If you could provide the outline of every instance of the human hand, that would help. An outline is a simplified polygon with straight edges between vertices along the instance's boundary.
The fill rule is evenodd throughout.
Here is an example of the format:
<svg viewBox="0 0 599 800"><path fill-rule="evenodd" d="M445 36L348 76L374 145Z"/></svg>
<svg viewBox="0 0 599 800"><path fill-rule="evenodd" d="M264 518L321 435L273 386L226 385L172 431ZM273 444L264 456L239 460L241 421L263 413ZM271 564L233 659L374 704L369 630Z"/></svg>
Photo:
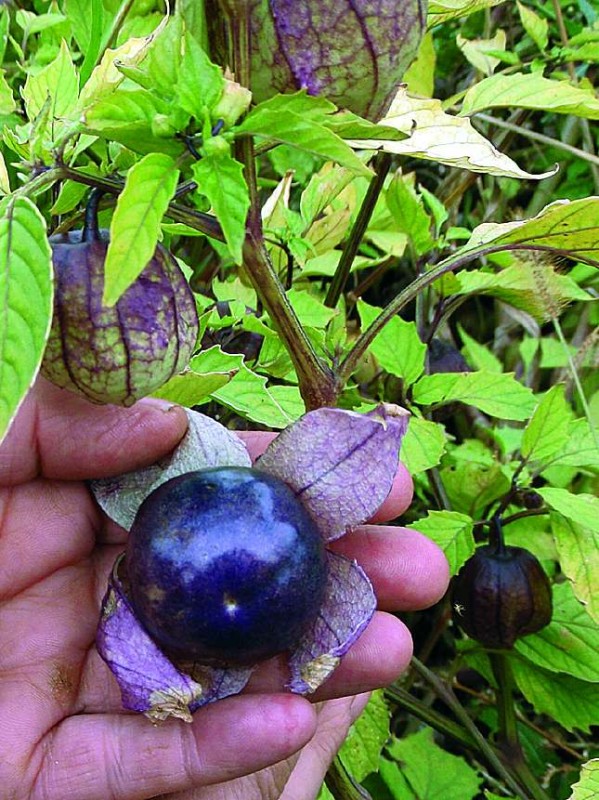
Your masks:
<svg viewBox="0 0 599 800"><path fill-rule="evenodd" d="M314 796L329 759L365 698L334 701L317 709L304 698L280 691L284 682L283 665L274 660L258 668L246 693L198 710L191 725L173 719L155 727L144 717L122 712L118 686L93 647L101 600L109 570L124 541L124 532L104 517L87 490L84 480L114 475L152 463L172 449L186 430L185 412L143 401L128 409L91 405L40 380L25 402L0 451L0 783L10 800L144 800L160 795L201 800L281 797L305 800ZM447 567L437 548L422 536L397 527L363 526L333 545L336 551L357 559L371 576L381 608L357 644L313 699L322 700L359 694L392 681L408 663L412 642L404 625L385 611L418 608L434 602L446 589ZM400 470L393 491L376 518L381 520L393 518L410 503L411 483L404 470ZM248 436L249 449L255 453L267 445L269 434ZM336 714L344 720L334 726L338 738L322 734Z"/></svg>

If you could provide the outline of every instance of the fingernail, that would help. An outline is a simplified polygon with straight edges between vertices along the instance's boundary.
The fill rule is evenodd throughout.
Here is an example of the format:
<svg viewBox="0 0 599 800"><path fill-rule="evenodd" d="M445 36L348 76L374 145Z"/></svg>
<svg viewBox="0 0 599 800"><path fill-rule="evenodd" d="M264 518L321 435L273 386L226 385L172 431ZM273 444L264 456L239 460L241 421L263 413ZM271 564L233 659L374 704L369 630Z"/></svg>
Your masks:
<svg viewBox="0 0 599 800"><path fill-rule="evenodd" d="M139 403L164 412L170 412L181 407L167 399L154 397L144 397L137 402Z"/></svg>

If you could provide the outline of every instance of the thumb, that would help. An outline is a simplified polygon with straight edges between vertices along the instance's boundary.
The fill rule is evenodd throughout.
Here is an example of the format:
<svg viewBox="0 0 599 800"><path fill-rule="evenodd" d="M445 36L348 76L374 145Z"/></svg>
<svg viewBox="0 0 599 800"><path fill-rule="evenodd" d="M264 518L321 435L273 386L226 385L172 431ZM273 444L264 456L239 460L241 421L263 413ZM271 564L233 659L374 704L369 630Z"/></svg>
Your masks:
<svg viewBox="0 0 599 800"><path fill-rule="evenodd" d="M0 449L0 485L15 485L41 475L48 478L81 480L110 476L151 464L174 448L187 429L187 418L183 409L161 400L146 397L127 409L111 405L95 405L68 391L59 389L40 377L25 400Z"/></svg>

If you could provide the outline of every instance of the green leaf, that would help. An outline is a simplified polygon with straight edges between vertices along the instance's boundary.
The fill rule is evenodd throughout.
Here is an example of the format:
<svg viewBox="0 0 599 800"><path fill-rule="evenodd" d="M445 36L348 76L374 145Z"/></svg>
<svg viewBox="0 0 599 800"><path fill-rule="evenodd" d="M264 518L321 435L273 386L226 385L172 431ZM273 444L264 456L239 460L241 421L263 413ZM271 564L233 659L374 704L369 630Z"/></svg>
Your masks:
<svg viewBox="0 0 599 800"><path fill-rule="evenodd" d="M570 422L567 441L564 446L550 461L551 466L569 466L581 468L599 466L599 448L597 444L597 432L593 430L586 419L578 419Z"/></svg>
<svg viewBox="0 0 599 800"><path fill-rule="evenodd" d="M397 171L388 186L385 195L387 205L392 214L397 230L408 235L417 256L421 255L429 251L433 245L433 240L431 234L431 219L424 209L422 201L413 188L405 179L401 171Z"/></svg>
<svg viewBox="0 0 599 800"><path fill-rule="evenodd" d="M522 655L535 664L553 672L562 672L585 681L599 682L599 626L594 622L574 595L571 586L567 583L554 586L554 602L553 617L551 623L539 632L522 638L516 644L516 650Z"/></svg>
<svg viewBox="0 0 599 800"><path fill-rule="evenodd" d="M224 352L217 346L200 353L192 358L188 366L182 374L176 375L154 392L153 396L163 398L187 407L192 407L206 401L210 395L228 383L238 372L242 363L242 357L228 354ZM221 368L215 370L215 364Z"/></svg>
<svg viewBox="0 0 599 800"><path fill-rule="evenodd" d="M293 113L312 120L322 122L327 121L327 117L337 112L336 106L321 95L309 95L305 89L291 94L279 94L272 97L256 106L253 113L258 114L263 112L281 114Z"/></svg>
<svg viewBox="0 0 599 800"><path fill-rule="evenodd" d="M511 482L501 465L495 461L488 463L481 462L474 460L461 460L443 467L440 473L448 498L451 507L456 511L464 513L476 518L484 514L486 507L494 501L499 499L509 491Z"/></svg>
<svg viewBox="0 0 599 800"><path fill-rule="evenodd" d="M180 17L183 21L187 30L192 34L203 47L208 48L207 22L205 16L205 12L204 3L196 0L178 0L175 6L175 16Z"/></svg>
<svg viewBox="0 0 599 800"><path fill-rule="evenodd" d="M191 407L206 401L212 393L228 383L232 379L233 375L229 373L199 373L193 370L191 364L183 373L174 376L153 393L154 397L162 398L187 407Z"/></svg>
<svg viewBox="0 0 599 800"><path fill-rule="evenodd" d="M385 701L382 690L376 690L372 695L364 711L350 729L346 739L339 753L344 764L355 779L360 783L369 774L378 770L381 751L389 737L389 728L390 712Z"/></svg>
<svg viewBox="0 0 599 800"><path fill-rule="evenodd" d="M4 70L0 68L0 114L7 116L17 110L17 105L11 87L6 79Z"/></svg>
<svg viewBox="0 0 599 800"><path fill-rule="evenodd" d="M453 511L441 510L443 511L429 511L426 517L416 521L407 527L423 533L439 545L444 552L449 562L451 575L456 574L464 563L475 552L475 544L473 534L473 520L469 516Z"/></svg>
<svg viewBox="0 0 599 800"><path fill-rule="evenodd" d="M90 189L87 185L70 180L67 180L62 183L59 194L52 206L50 213L53 215L62 215L74 210L81 202ZM91 175L95 177L101 177L101 170L94 164L93 163L83 168L79 168L78 172L85 175Z"/></svg>
<svg viewBox="0 0 599 800"><path fill-rule="evenodd" d="M536 490L549 506L564 516L578 524L597 530L599 525L599 498L589 494L573 494L565 489L553 487L543 487Z"/></svg>
<svg viewBox="0 0 599 800"><path fill-rule="evenodd" d="M495 6L506 0L437 0L429 4L427 24L429 28L456 18L469 15L483 9Z"/></svg>
<svg viewBox="0 0 599 800"><path fill-rule="evenodd" d="M335 800L334 796L331 793L328 789L325 784L323 784L318 795L317 800Z"/></svg>
<svg viewBox="0 0 599 800"><path fill-rule="evenodd" d="M580 779L577 783L572 785L573 792L568 800L595 800L599 795L599 758L592 759L582 766Z"/></svg>
<svg viewBox="0 0 599 800"><path fill-rule="evenodd" d="M246 219L250 203L249 192L243 173L243 165L227 154L220 155L208 155L192 165L192 171L198 186L198 191L207 197L222 228L231 255L237 265L242 263L242 250L246 232Z"/></svg>
<svg viewBox="0 0 599 800"><path fill-rule="evenodd" d="M535 401L532 391L518 382L511 373L498 374L480 371L472 373L442 373L422 377L415 385L413 391L413 400L420 405L441 405L457 401L471 405L492 416L508 420L523 420L528 418L534 409Z"/></svg>
<svg viewBox="0 0 599 800"><path fill-rule="evenodd" d="M560 384L553 387L547 392L538 405L524 431L521 448L521 454L528 462L543 462L560 450L567 441L571 411L564 394L564 386Z"/></svg>
<svg viewBox="0 0 599 800"><path fill-rule="evenodd" d="M537 713L547 715L569 731L577 730L588 732L591 726L599 725L599 684L589 683L567 675L551 672L535 665L524 659L514 658L512 662L514 677L521 692Z"/></svg>
<svg viewBox="0 0 599 800"><path fill-rule="evenodd" d="M491 350L478 342L465 331L462 326L458 324L457 326L463 346L462 352L467 363L476 369L488 372L501 373L503 370L503 366L500 360L491 351Z"/></svg>
<svg viewBox="0 0 599 800"><path fill-rule="evenodd" d="M103 302L109 306L114 305L122 294L137 278L154 254L159 235L162 218L176 189L179 173L172 159L166 155L154 153L144 157L128 172L124 189L118 198L110 229L110 239L105 264L105 280Z"/></svg>
<svg viewBox="0 0 599 800"><path fill-rule="evenodd" d="M324 329L337 313L334 309L327 308L323 304L317 297L305 290L292 289L287 292L287 297L303 326Z"/></svg>
<svg viewBox="0 0 599 800"><path fill-rule="evenodd" d="M4 437L39 370L52 318L53 276L50 248L44 218L28 198L5 198L0 205L0 303L2 310L0 317L0 441Z"/></svg>
<svg viewBox="0 0 599 800"><path fill-rule="evenodd" d="M581 526L559 514L551 514L551 520L560 566L564 573L571 582L574 594L579 601L583 603L590 617L599 625L599 530Z"/></svg>
<svg viewBox="0 0 599 800"><path fill-rule="evenodd" d="M401 449L401 460L412 475L422 472L435 466L439 463L446 447L447 439L445 430L441 424L414 416L410 420L407 432L402 442Z"/></svg>
<svg viewBox="0 0 599 800"><path fill-rule="evenodd" d="M244 365L237 374L227 385L211 394L213 398L249 420L277 429L285 428L303 414L303 405L299 394L299 390L295 387L276 387L268 388L266 378L258 375ZM277 393L276 388L283 388L290 391L282 393Z"/></svg>
<svg viewBox="0 0 599 800"><path fill-rule="evenodd" d="M19 9L16 13L15 18L16 23L22 28L27 37L43 31L60 24L66 21L66 17L61 14L54 14L50 13L42 14L38 14L28 11Z"/></svg>
<svg viewBox="0 0 599 800"><path fill-rule="evenodd" d="M517 5L521 22L526 32L542 52L547 48L548 40L548 23L547 19L543 18L538 15L529 7L518 2Z"/></svg>
<svg viewBox="0 0 599 800"><path fill-rule="evenodd" d="M193 36L186 32L184 39L184 54L182 59L176 86L176 96L181 107L197 119L202 120L205 108L211 109L218 101L222 94L225 84L225 80L221 69L210 61L207 54Z"/></svg>
<svg viewBox="0 0 599 800"><path fill-rule="evenodd" d="M322 124L310 118L291 111L282 112L259 107L251 112L237 129L238 133L255 135L293 146L335 162L348 168L353 174L372 178L372 172L362 162L349 146L338 136Z"/></svg>
<svg viewBox="0 0 599 800"><path fill-rule="evenodd" d="M181 111L170 113L166 102L144 90L136 89L121 89L99 100L86 115L87 128L91 133L119 142L135 152L143 154L158 151L177 157L183 152L184 147L182 142L174 137L177 130L183 130L189 122L189 116L180 117Z"/></svg>
<svg viewBox="0 0 599 800"><path fill-rule="evenodd" d="M370 347L372 353L383 368L391 374L403 379L408 387L412 385L424 371L426 352L426 346L420 339L414 322L407 322L397 316L391 320L375 338ZM380 313L380 309L369 305L359 299L358 306L362 329L366 329Z"/></svg>
<svg viewBox="0 0 599 800"><path fill-rule="evenodd" d="M531 73L519 73L511 75L498 74L482 80L469 89L464 98L460 115L472 115L489 108L507 107L512 108L524 108L562 114L569 114L590 119L599 119L599 100L592 89L573 85L567 81L547 79L537 72Z"/></svg>
<svg viewBox="0 0 599 800"><path fill-rule="evenodd" d="M434 731L430 728L425 728L403 739L394 739L388 750L389 755L397 762L396 769L400 769L416 798L426 798L426 800L471 800L478 794L481 778L463 758L450 754L439 747L434 740ZM395 797L403 797L400 793Z"/></svg>
<svg viewBox="0 0 599 800"><path fill-rule="evenodd" d="M213 346L206 350L203 350L192 358L190 363L194 365L195 371L203 373L220 373L237 374L243 366L243 356L240 354L232 354L224 352L219 346Z"/></svg>

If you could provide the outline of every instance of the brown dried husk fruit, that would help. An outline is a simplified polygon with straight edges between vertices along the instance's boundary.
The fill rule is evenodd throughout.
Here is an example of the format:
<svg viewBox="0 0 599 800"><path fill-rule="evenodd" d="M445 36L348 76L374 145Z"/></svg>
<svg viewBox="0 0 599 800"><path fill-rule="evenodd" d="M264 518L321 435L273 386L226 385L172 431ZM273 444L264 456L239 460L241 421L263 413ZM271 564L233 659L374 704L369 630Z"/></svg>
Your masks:
<svg viewBox="0 0 599 800"><path fill-rule="evenodd" d="M455 623L469 636L490 649L511 649L518 638L539 631L551 621L552 609L552 597L550 583L538 559L526 549L512 546L483 545L465 564L453 582L452 599Z"/></svg>

